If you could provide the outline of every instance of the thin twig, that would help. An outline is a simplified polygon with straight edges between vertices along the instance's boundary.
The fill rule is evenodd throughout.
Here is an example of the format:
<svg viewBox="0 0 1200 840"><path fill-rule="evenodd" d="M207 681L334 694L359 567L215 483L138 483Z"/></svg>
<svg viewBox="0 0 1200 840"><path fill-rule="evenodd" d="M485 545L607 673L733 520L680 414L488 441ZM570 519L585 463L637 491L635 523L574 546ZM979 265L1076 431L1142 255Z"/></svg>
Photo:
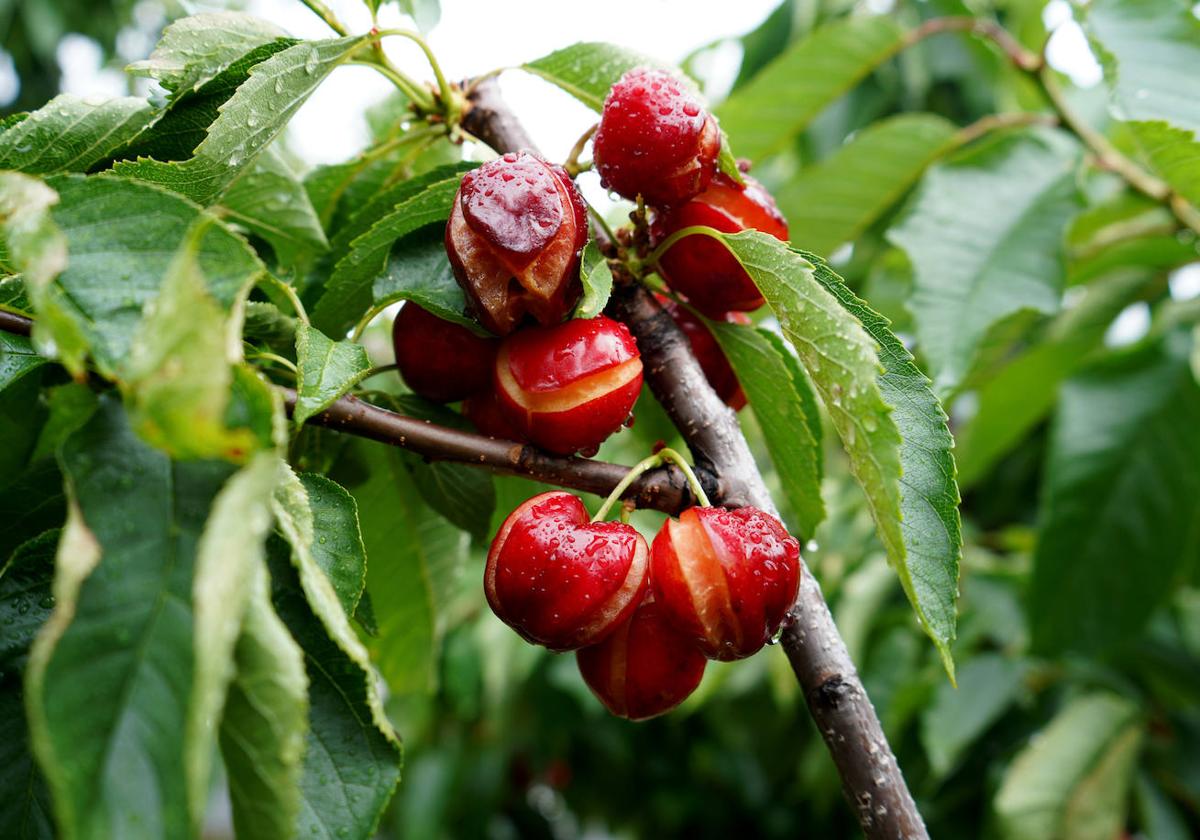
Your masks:
<svg viewBox="0 0 1200 840"><path fill-rule="evenodd" d="M322 18L327 25L340 36L345 37L348 35L348 31L329 7L319 0L301 0L301 2L317 15Z"/></svg>

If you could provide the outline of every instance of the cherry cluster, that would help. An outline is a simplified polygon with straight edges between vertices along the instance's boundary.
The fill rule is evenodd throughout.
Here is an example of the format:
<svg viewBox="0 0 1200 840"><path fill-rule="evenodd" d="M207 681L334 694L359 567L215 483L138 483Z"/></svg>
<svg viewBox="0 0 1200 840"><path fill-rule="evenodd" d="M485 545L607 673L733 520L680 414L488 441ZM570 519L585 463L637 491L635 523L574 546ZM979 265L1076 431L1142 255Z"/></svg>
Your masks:
<svg viewBox="0 0 1200 840"><path fill-rule="evenodd" d="M699 685L708 658L727 661L748 657L763 647L778 631L797 594L800 578L799 545L776 518L756 508L692 507L665 522L648 549L645 539L629 524L589 520L582 501L569 493L553 491L530 498L507 517L490 546L485 573L485 593L495 614L528 641L556 651L577 651L577 664L586 683L611 713L638 721L675 708Z"/></svg>
<svg viewBox="0 0 1200 840"><path fill-rule="evenodd" d="M754 654L777 632L800 584L799 546L775 517L754 508L711 508L696 485L702 504L665 523L650 547L635 529L621 522L591 521L581 500L565 492L544 493L525 502L506 519L492 543L485 574L485 593L494 612L526 639L556 651L575 650L583 678L612 713L635 720L657 715L679 704L699 684L707 659L734 660ZM568 319L582 294L578 263L587 238L587 208L567 171L528 152L506 154L464 175L445 228L445 248L454 274L485 337L407 302L394 322L393 337L398 370L414 393L438 402L462 402L462 411L483 434L530 443L555 454L592 454L607 437L629 422L644 378L638 346L626 326L606 317ZM752 279L721 243L707 236L671 236L696 225L731 233L752 227L786 240L788 227L768 193L748 175L738 181L717 171L722 138L715 121L684 82L662 69L634 69L610 89L593 143L595 166L605 187L639 204L639 257L658 247L657 268L675 295L659 299L686 335L715 392L736 411L747 401L733 371L707 327L691 308L712 319L741 323L764 302Z"/></svg>

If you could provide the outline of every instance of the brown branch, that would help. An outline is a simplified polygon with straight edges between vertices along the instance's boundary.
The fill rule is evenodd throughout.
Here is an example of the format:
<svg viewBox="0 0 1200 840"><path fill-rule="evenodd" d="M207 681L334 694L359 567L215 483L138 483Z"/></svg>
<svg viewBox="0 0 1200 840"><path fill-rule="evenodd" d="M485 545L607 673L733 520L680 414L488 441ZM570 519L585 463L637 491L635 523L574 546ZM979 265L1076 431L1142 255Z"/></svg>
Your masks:
<svg viewBox="0 0 1200 840"><path fill-rule="evenodd" d="M370 439L414 452L430 460L457 462L603 496L611 492L630 470L625 466L583 458L554 456L530 446L445 427L383 409L348 395L338 400L326 411L309 419L308 423ZM677 514L695 502L682 473L677 467L664 467L650 471L635 482L623 497L634 501L638 507ZM289 416L294 408L297 394L291 388L281 388Z"/></svg>
<svg viewBox="0 0 1200 840"><path fill-rule="evenodd" d="M32 325L33 322L28 318L8 311L0 310L0 329L7 332L25 336L31 335Z"/></svg>

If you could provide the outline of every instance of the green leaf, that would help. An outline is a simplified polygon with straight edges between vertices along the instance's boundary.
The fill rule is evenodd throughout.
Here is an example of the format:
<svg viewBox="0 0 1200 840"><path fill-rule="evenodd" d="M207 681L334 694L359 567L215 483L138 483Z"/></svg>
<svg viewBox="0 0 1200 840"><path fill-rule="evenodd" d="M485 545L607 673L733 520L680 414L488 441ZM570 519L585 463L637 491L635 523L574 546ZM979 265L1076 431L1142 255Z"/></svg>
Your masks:
<svg viewBox="0 0 1200 840"><path fill-rule="evenodd" d="M23 543L46 530L62 526L66 515L66 506L61 474L53 458L42 458L31 462L21 473L10 480L8 476L3 477L6 484L0 492L0 558L7 559L13 551Z"/></svg>
<svg viewBox="0 0 1200 840"><path fill-rule="evenodd" d="M780 337L766 330L708 321L707 327L713 332L739 380L761 429L769 452L796 520L795 529L804 541L811 538L825 514L821 491L822 464L820 416L809 381Z"/></svg>
<svg viewBox="0 0 1200 840"><path fill-rule="evenodd" d="M113 168L118 174L156 183L192 199L202 205L208 205L221 196L238 175L252 164L331 71L347 61L368 41L369 35L295 44L251 68L248 78L220 109L220 116L209 126L206 138L195 149L192 157L186 161L166 163L150 159L119 163Z"/></svg>
<svg viewBox="0 0 1200 840"><path fill-rule="evenodd" d="M941 117L930 114L901 114L875 123L859 132L827 158L804 170L776 190L775 197L794 234L797 244L807 250L827 257L841 245L856 239L906 193L928 165L954 146L956 126Z"/></svg>
<svg viewBox="0 0 1200 840"><path fill-rule="evenodd" d="M0 168L36 174L63 172L84 172L138 135L154 119L155 111L145 100L133 97L122 97L110 99L60 94L12 128L0 134Z"/></svg>
<svg viewBox="0 0 1200 840"><path fill-rule="evenodd" d="M135 437L117 398L105 396L92 419L64 443L61 458L74 503L60 543L54 591L57 602L54 614L34 645L27 674L28 705L36 752L54 793L58 827L68 836L137 836L198 827L207 796L207 762L214 749L214 732L197 713L214 711L212 704L220 699L220 641L199 635L198 629L214 627L228 605L214 605L200 591L193 610L193 586L234 564L235 559L213 556L237 544L236 558L252 550L266 522L247 508L242 490L247 475L222 462L173 463ZM211 511L216 513L211 532L205 528Z"/></svg>
<svg viewBox="0 0 1200 840"><path fill-rule="evenodd" d="M0 310L12 312L29 316L34 312L25 289L24 281L18 276L0 277Z"/></svg>
<svg viewBox="0 0 1200 840"><path fill-rule="evenodd" d="M178 253L200 222L204 222L196 248L196 261L208 292L225 312L246 294L264 267L244 241L187 200L153 186L114 177L65 175L50 180L62 200L53 210L53 220L68 240L70 261L53 285L62 295L61 305L71 327L84 337L101 372L112 379L128 372L135 336L141 331L145 307L156 298Z"/></svg>
<svg viewBox="0 0 1200 840"><path fill-rule="evenodd" d="M294 837L301 804L300 787L309 714L304 655L273 608L267 570L261 561L251 568L247 609L234 652L236 674L229 688L218 737L228 780L236 836L269 839Z"/></svg>
<svg viewBox="0 0 1200 840"><path fill-rule="evenodd" d="M205 139L209 128L220 115L222 107L247 80L252 68L274 55L296 44L294 39L276 39L254 47L195 90L188 89L172 97L153 124L140 134L128 145L114 152L114 159L130 160L145 157L164 162L186 160Z"/></svg>
<svg viewBox="0 0 1200 840"><path fill-rule="evenodd" d="M164 29L161 38L148 59L131 64L127 69L133 75L154 78L176 97L199 88L217 76L246 53L264 44L287 37L287 32L266 21L240 12L218 12L193 15L176 20Z"/></svg>
<svg viewBox="0 0 1200 840"><path fill-rule="evenodd" d="M35 352L31 340L27 337L6 332L0 332L0 390L6 388L14 382L45 364L49 360Z"/></svg>
<svg viewBox="0 0 1200 840"><path fill-rule="evenodd" d="M1128 795L1135 763L1143 732L1137 707L1130 701L1112 694L1097 693L1076 698L1056 716L1047 728L1017 755L1008 768L994 803L999 838L1015 840L1081 840L1117 836L1125 825Z"/></svg>
<svg viewBox="0 0 1200 840"><path fill-rule="evenodd" d="M1102 62L1118 115L1123 119L1133 121L1163 121L1190 131L1200 131L1200 105L1193 86L1195 68L1200 65L1200 24L1188 3L1177 0L1095 0L1086 9L1084 23Z"/></svg>
<svg viewBox="0 0 1200 840"><path fill-rule="evenodd" d="M241 351L230 331L229 315L210 294L198 263L198 246L204 234L203 223L191 232L168 268L158 295L147 307L144 318L134 335L122 390L126 396L132 424L144 439L178 459L218 457L241 462L255 449L256 437L250 429L229 427L226 416L233 376L231 366Z"/></svg>
<svg viewBox="0 0 1200 840"><path fill-rule="evenodd" d="M1176 193L1194 205L1200 205L1200 144L1197 140L1195 131L1174 128L1163 122L1137 122L1128 124L1143 152L1156 172L1171 186Z"/></svg>
<svg viewBox="0 0 1200 840"><path fill-rule="evenodd" d="M19 670L35 636L51 614L54 604L50 589L54 566L54 559L60 532L56 529L45 532L19 546L0 568L0 624L6 628L0 641L0 679L11 669Z"/></svg>
<svg viewBox="0 0 1200 840"><path fill-rule="evenodd" d="M1174 332L1164 342L1087 371L1064 385L1051 435L1043 479L1041 518L1030 593L1032 633L1035 647L1043 651L1096 651L1136 637L1153 610L1195 559L1200 522L1200 472L1183 466L1200 463L1200 389L1189 367L1190 335Z"/></svg>
<svg viewBox="0 0 1200 840"><path fill-rule="evenodd" d="M322 412L343 395L369 371L371 364L364 347L349 340L333 341L318 330L301 322L296 325L296 349L298 373L296 403L293 414L294 423L301 425L309 418Z"/></svg>
<svg viewBox="0 0 1200 840"><path fill-rule="evenodd" d="M329 579L347 616L353 616L366 585L366 553L359 527L357 507L353 496L337 483L322 475L307 473L299 476L306 492L313 519L314 539L311 548L313 558Z"/></svg>
<svg viewBox="0 0 1200 840"><path fill-rule="evenodd" d="M567 92L593 110L599 112L611 87L625 72L638 67L666 67L662 62L633 51L611 44L599 42L580 42L520 66L524 69L541 77Z"/></svg>
<svg viewBox="0 0 1200 840"><path fill-rule="evenodd" d="M953 390L968 372L991 325L1025 310L1053 312L1058 308L1064 273L1063 236L1067 222L1078 206L1073 173L1079 152L1073 144L1060 141L1058 135L1029 133L998 138L968 150L927 172L903 219L888 232L889 240L906 251L914 268L914 291L909 303L922 353L929 363L937 392L945 394Z"/></svg>
<svg viewBox="0 0 1200 840"><path fill-rule="evenodd" d="M853 315L878 345L883 371L878 377L878 389L885 403L892 407L891 420L900 433L899 462L899 543L892 522L885 526L878 518L886 508L871 505L892 566L900 570L901 583L925 630L937 646L949 676L955 678L950 646L956 635L956 610L962 537L952 438L944 409L932 391L929 380L915 363L912 356L890 329L888 321L865 305L819 257L801 252L815 265L815 278ZM866 431L871 432L869 415L863 422ZM891 457L883 455L880 460L885 464ZM851 431L848 436L852 444L855 436Z"/></svg>
<svg viewBox="0 0 1200 840"><path fill-rule="evenodd" d="M5 566L0 564L0 622L6 629L0 640L0 789L6 792L0 799L0 836L17 840L49 840L56 836L52 815L52 804L44 777L34 761L25 710L22 681L25 660L32 640L50 614L54 601L51 591L55 552L59 534L57 530L46 532L19 547Z"/></svg>
<svg viewBox="0 0 1200 840"><path fill-rule="evenodd" d="M36 178L17 173L1 172L0 178L0 238L7 245L9 263L22 273L23 285L38 316L33 331L35 343L46 350L53 349L55 355L70 372L78 376L84 372L83 361L87 351L87 342L72 319L62 292L53 282L67 264L67 240L51 218L51 208L61 200L58 193Z"/></svg>
<svg viewBox="0 0 1200 840"><path fill-rule="evenodd" d="M349 487L358 502L360 522L369 560L367 584L380 634L371 644L374 660L394 693L431 692L436 685L436 666L441 639L442 611L449 598L450 587L465 563L466 535L423 505L400 455L392 447L358 442L350 455L369 471L361 482Z"/></svg>
<svg viewBox="0 0 1200 840"><path fill-rule="evenodd" d="M222 198L219 210L225 218L267 241L271 246L279 263L286 267L294 267L328 249L329 244L302 182L297 178L272 145L254 165L235 180Z"/></svg>
<svg viewBox="0 0 1200 840"><path fill-rule="evenodd" d="M954 768L965 753L1008 709L1020 694L1025 667L1019 662L996 653L985 653L968 660L959 671L957 687L948 683L938 685L931 703L924 708L921 717L921 740L936 778L943 778Z"/></svg>
<svg viewBox="0 0 1200 840"><path fill-rule="evenodd" d="M580 268L580 275L583 286L583 295L572 316L576 318L591 319L602 313L608 301L612 289L613 277L607 261L601 253L594 240L589 240L583 252Z"/></svg>
<svg viewBox="0 0 1200 840"><path fill-rule="evenodd" d="M899 24L890 16L853 16L827 24L790 47L729 97L716 111L723 129L736 139L740 154L753 159L759 159L784 148L828 105L856 84L875 67L895 54L903 45L904 34Z"/></svg>
<svg viewBox="0 0 1200 840"><path fill-rule="evenodd" d="M439 0L398 0L400 7L404 13L412 19L420 33L428 33L440 20L441 12ZM378 0L370 0L368 1L379 5Z"/></svg>
<svg viewBox="0 0 1200 840"><path fill-rule="evenodd" d="M372 836L398 781L401 747L382 707L374 672L367 652L350 625L333 586L311 554L315 538L313 514L303 483L291 473L277 490L275 509L278 524L288 544L274 539L271 565L274 603L279 614L305 653L310 689L309 731L301 788L301 809L297 837L316 836L336 840L346 836ZM286 563L290 545L291 565Z"/></svg>
<svg viewBox="0 0 1200 840"><path fill-rule="evenodd" d="M864 490L881 539L922 626L937 647L949 675L954 676L949 647L955 634L958 564L961 540L951 440L944 412L909 353L887 327L889 322L865 306L817 256L795 252L769 235L750 231L721 237L759 287L817 389L850 458L851 470Z"/></svg>
<svg viewBox="0 0 1200 840"><path fill-rule="evenodd" d="M381 311L384 307L399 301L411 301L441 318L468 328L476 334L488 335L474 319L465 314L467 307L464 295L455 278L446 256L443 225L434 224L413 232L398 241L388 257L386 268L373 282L371 311Z"/></svg>
<svg viewBox="0 0 1200 840"><path fill-rule="evenodd" d="M985 476L998 460L1023 439L1053 409L1062 382L1083 364L1090 354L1099 347L1110 322L1146 287L1147 279L1142 273L1125 273L1087 286L1083 298L1072 308L1064 311L1048 326L1044 335L1017 354L1006 359L1002 367L988 374L982 382L973 383L978 406L975 415L955 429L956 457L960 486L969 486Z"/></svg>
<svg viewBox="0 0 1200 840"><path fill-rule="evenodd" d="M6 792L0 799L0 835L13 840L52 840L60 835L55 830L51 797L44 777L36 765L31 747L20 672L7 671L0 678L0 788Z"/></svg>
<svg viewBox="0 0 1200 840"><path fill-rule="evenodd" d="M313 312L313 325L331 334L344 334L372 305L372 284L383 271L392 245L403 236L448 218L461 178L460 174L447 175L443 168L411 182L407 189L395 191L396 203L366 230L352 241L346 254L338 260L324 293ZM335 238L333 249L337 254L337 242L341 236Z"/></svg>
<svg viewBox="0 0 1200 840"><path fill-rule="evenodd" d="M424 501L448 521L481 542L487 539L491 524L491 518L496 507L496 497L492 473L465 464L442 461L430 461L410 453L405 453L405 459L414 485ZM471 426L459 413L415 395L408 394L395 397L397 408L406 415L447 427L470 430Z"/></svg>

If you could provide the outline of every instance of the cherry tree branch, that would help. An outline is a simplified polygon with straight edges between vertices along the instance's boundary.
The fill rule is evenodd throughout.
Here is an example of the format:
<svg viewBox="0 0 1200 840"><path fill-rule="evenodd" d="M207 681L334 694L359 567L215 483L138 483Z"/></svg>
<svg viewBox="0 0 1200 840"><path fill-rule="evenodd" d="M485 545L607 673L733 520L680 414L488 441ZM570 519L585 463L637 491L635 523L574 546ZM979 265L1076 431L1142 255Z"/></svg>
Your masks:
<svg viewBox="0 0 1200 840"><path fill-rule="evenodd" d="M814 575L804 567L800 592L785 624L781 642L819 730L838 769L845 793L868 839L928 838L928 833ZM733 506L752 505L778 515L734 412L714 393L681 330L647 290L637 285L615 288L607 311L628 326L635 337L643 360L645 380L688 444L705 490L714 503ZM501 152L534 147L524 130L500 98L495 84L479 84L473 92L474 113L490 115L491 124L478 127L493 148Z"/></svg>

